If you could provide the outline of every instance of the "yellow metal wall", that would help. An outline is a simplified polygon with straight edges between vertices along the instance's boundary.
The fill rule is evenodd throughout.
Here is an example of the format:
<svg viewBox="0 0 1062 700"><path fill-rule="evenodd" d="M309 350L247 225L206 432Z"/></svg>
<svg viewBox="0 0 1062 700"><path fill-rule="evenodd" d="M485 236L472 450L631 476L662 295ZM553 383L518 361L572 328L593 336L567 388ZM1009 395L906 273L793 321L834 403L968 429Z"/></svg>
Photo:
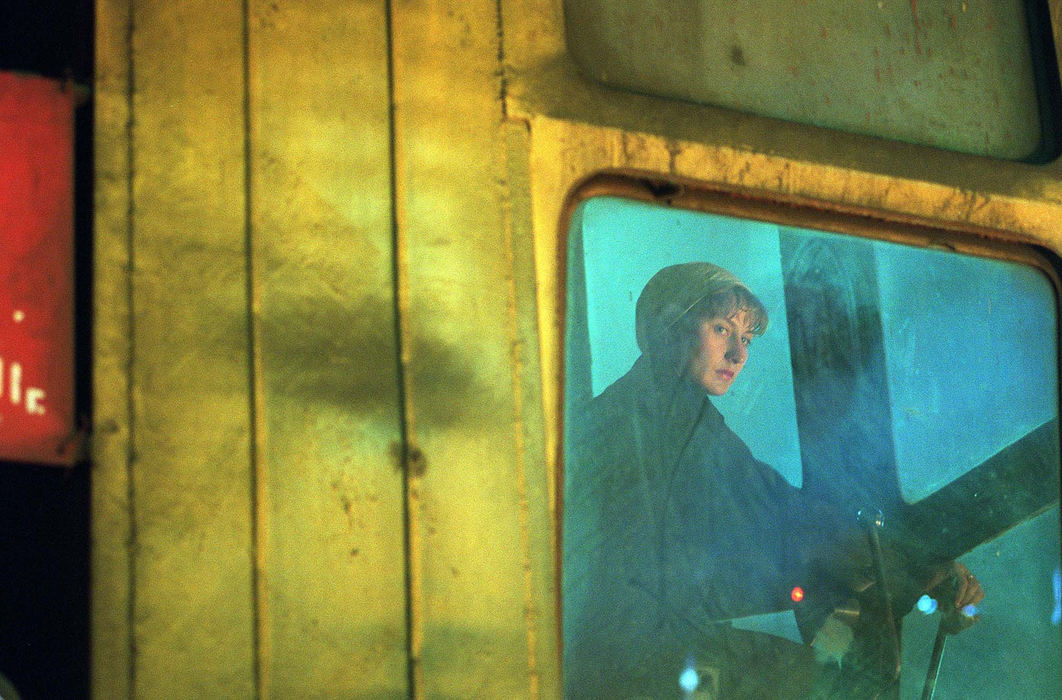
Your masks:
<svg viewBox="0 0 1062 700"><path fill-rule="evenodd" d="M392 276L392 208L386 6L380 2L309 3L105 2L98 3L96 413L99 425L94 446L94 688L98 697L399 696L406 692L406 618L402 474L394 457L401 435Z"/></svg>
<svg viewBox="0 0 1062 700"><path fill-rule="evenodd" d="M260 696L277 697L430 696L554 694L556 686L551 530L543 452L532 248L527 214L527 124L504 119L498 4L294 1L231 3L102 0L98 5L97 113L96 436L94 444L94 686L97 697Z"/></svg>
<svg viewBox="0 0 1062 700"><path fill-rule="evenodd" d="M283 0L222 3L199 0L99 0L97 4L95 436L93 446L93 684L97 697L556 697L560 686L556 565L562 263L565 202L585 178L607 170L700 183L726 191L1003 235L1062 250L1062 179L1059 167L1001 163L608 90L582 79L564 53L561 0Z"/></svg>

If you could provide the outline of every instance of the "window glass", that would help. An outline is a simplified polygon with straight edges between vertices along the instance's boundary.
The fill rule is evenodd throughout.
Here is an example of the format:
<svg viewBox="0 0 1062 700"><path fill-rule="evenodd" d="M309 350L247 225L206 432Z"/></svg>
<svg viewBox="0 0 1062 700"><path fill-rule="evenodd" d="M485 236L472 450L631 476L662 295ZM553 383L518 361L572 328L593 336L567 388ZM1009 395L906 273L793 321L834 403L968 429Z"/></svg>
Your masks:
<svg viewBox="0 0 1062 700"><path fill-rule="evenodd" d="M1055 294L1046 278L1036 270L1002 262L965 257L936 250L923 250L877 243L878 279L895 448L901 489L906 500L918 501L1050 420L1057 414Z"/></svg>
<svg viewBox="0 0 1062 700"><path fill-rule="evenodd" d="M569 696L598 692L646 694L699 691L777 697L874 691L898 683L904 696L921 693L941 615L922 594L975 603L981 619L950 642L937 676L937 689L957 698L1054 694L1062 690L1059 575L1057 322L1055 289L1043 271L1026 265L611 197L583 201L573 213L568 252L563 546L564 672ZM949 612L947 624L970 621ZM889 669L902 660L898 679Z"/></svg>
<svg viewBox="0 0 1062 700"><path fill-rule="evenodd" d="M760 2L687 0L565 0L569 52L587 75L605 84L829 128L1008 159L1047 160L1055 155L1050 110L1058 86L1047 9L1043 0L978 2L963 0L862 0L842 3L819 0Z"/></svg>
<svg viewBox="0 0 1062 700"><path fill-rule="evenodd" d="M724 231L729 245L714 252L712 259L725 268L745 270L748 281L771 311L770 332L756 340L756 352L781 357L788 356L784 295L778 282L781 278L778 226L761 222L679 210L668 210L628 200L601 198L588 201L582 208L582 240L586 286L586 328L591 348L588 362L592 394L596 396L628 370L640 354L635 337L635 300L650 277L668 264L705 259L705 228ZM720 410L727 416L766 415L765 421L747 426L744 438L758 455L772 465L791 483L800 486L801 474L791 370L788 362L753 362L744 370L747 380L719 399Z"/></svg>

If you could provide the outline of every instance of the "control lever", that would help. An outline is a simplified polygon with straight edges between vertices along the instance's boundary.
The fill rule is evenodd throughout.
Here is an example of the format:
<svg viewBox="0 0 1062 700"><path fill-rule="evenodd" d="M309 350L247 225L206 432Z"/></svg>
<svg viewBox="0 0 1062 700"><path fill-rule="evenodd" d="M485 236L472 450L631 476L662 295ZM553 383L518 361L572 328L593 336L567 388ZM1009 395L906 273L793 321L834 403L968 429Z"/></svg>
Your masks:
<svg viewBox="0 0 1062 700"><path fill-rule="evenodd" d="M921 700L932 700L935 690L947 638L971 626L975 619L963 610L951 609L942 612L932 650ZM953 590L957 590L958 583L953 576L947 583ZM944 595L946 599L951 597Z"/></svg>
<svg viewBox="0 0 1062 700"><path fill-rule="evenodd" d="M865 529L873 561L875 581L888 629L892 659L891 676L887 678L885 689L899 681L902 660L899 637L888 588L886 583L884 557L881 546L879 532L884 522L884 516L880 510L873 511L859 510L858 519Z"/></svg>

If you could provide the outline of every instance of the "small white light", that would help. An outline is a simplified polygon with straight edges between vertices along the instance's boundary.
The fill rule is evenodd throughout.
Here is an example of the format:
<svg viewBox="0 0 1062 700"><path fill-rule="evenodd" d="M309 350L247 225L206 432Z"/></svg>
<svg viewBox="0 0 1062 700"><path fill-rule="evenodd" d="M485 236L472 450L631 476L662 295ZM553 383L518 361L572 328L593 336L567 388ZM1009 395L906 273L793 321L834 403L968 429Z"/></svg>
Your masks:
<svg viewBox="0 0 1062 700"><path fill-rule="evenodd" d="M687 693L693 693L698 688L700 679L699 675L695 669L691 667L684 670L680 676L679 683L683 690Z"/></svg>
<svg viewBox="0 0 1062 700"><path fill-rule="evenodd" d="M13 318L16 323L22 322L25 318L25 312L21 310L15 310L13 314Z"/></svg>

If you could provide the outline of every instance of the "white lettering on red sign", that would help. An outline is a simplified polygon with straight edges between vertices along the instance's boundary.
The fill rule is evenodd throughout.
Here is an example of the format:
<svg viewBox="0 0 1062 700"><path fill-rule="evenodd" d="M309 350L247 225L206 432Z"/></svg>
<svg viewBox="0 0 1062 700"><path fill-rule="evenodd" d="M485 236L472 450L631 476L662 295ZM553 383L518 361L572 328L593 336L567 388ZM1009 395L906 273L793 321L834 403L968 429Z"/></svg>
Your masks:
<svg viewBox="0 0 1062 700"><path fill-rule="evenodd" d="M45 415L46 411L44 404L45 392L38 387L28 386L23 390L22 373L22 366L17 360L7 364L2 356L0 359L0 399L7 397L9 402L14 406L23 405L27 413L31 415Z"/></svg>

